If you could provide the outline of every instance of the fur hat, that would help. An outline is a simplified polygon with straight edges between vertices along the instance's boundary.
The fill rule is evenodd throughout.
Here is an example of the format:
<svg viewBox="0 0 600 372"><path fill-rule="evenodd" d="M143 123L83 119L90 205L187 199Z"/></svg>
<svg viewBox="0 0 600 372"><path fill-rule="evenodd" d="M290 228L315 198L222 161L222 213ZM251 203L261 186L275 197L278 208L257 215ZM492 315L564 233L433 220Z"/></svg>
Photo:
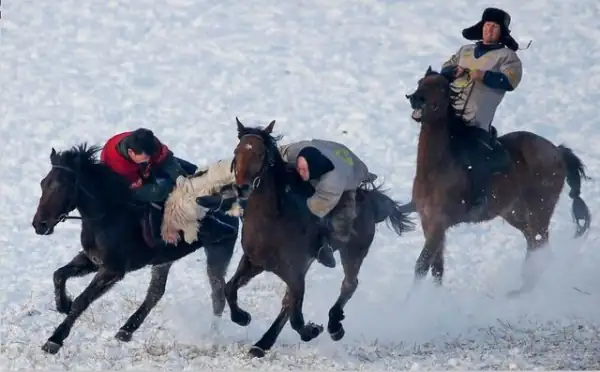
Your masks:
<svg viewBox="0 0 600 372"><path fill-rule="evenodd" d="M309 179L313 180L319 178L326 173L334 169L335 168L332 162L320 151L314 147L310 146L305 147L298 153L298 157L303 157L306 161L308 165L309 171Z"/></svg>
<svg viewBox="0 0 600 372"><path fill-rule="evenodd" d="M499 24L501 31L500 42L514 51L518 50L519 46L518 44L510 34L509 25L510 27L511 18L509 14L503 10L496 8L489 7L484 10L480 21L474 25L468 28L465 28L462 32L463 37L469 40L482 40L483 24L486 22L493 22Z"/></svg>

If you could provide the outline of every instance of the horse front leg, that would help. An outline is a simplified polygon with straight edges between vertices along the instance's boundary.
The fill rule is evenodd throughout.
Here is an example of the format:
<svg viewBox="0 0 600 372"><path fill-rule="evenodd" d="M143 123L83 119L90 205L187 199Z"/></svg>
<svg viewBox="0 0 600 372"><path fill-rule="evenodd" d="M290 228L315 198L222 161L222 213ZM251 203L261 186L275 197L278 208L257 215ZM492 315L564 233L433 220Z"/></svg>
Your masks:
<svg viewBox="0 0 600 372"><path fill-rule="evenodd" d="M231 316L231 320L235 323L241 326L246 326L251 323L251 318L250 314L239 307L238 302L238 289L248 284L249 281L256 276L264 271L263 268L253 265L244 253L233 276L225 285L225 297L230 308Z"/></svg>
<svg viewBox="0 0 600 372"><path fill-rule="evenodd" d="M415 264L414 273L414 281L404 301L407 302L415 291L420 285L432 266L433 266L432 274L434 281L437 285L441 285L443 277L444 267L444 262L443 258L445 239L445 228L443 224L437 223L431 223L422 218L422 222L425 238L425 242L421 252Z"/></svg>
<svg viewBox="0 0 600 372"><path fill-rule="evenodd" d="M418 286L427 274L432 265L434 266L433 274L435 282L441 284L443 275L443 253L445 241L445 230L442 224L435 224L423 223L425 242L421 252L415 264L414 275L414 286Z"/></svg>
<svg viewBox="0 0 600 372"><path fill-rule="evenodd" d="M51 354L56 354L63 345L64 340L67 338L75 322L88 307L94 301L99 298L124 277L124 272L110 271L102 267L96 274L88 286L74 299L69 312L61 324L55 330L52 335L42 347L42 350Z"/></svg>
<svg viewBox="0 0 600 372"><path fill-rule="evenodd" d="M303 300L305 289L305 281L303 276L291 279L288 278L284 279L288 287L282 302L282 306L280 312L268 330L263 335L259 341L257 341L249 351L249 354L254 357L260 358L264 357L266 351L270 350L275 343L285 324L289 318L292 327L300 336L303 342L307 342L317 337L323 332L323 325L317 325L311 322L305 323L302 311Z"/></svg>
<svg viewBox="0 0 600 372"><path fill-rule="evenodd" d="M53 277L54 291L56 308L59 313L68 314L72 305L72 301L66 290L66 284L67 280L73 277L80 277L97 271L98 267L81 251L67 264L59 268L54 272Z"/></svg>
<svg viewBox="0 0 600 372"><path fill-rule="evenodd" d="M146 296L139 308L132 314L126 322L115 335L115 338L124 342L129 342L132 338L133 334L142 324L151 311L164 295L169 273L172 263L156 265L151 268L151 279L147 291Z"/></svg>
<svg viewBox="0 0 600 372"><path fill-rule="evenodd" d="M302 310L305 291L305 277L303 275L287 280L288 290L284 298L284 307L287 307L290 317L290 322L291 326L300 336L302 341L307 342L319 336L323 330L323 326L315 324L311 322L305 323Z"/></svg>

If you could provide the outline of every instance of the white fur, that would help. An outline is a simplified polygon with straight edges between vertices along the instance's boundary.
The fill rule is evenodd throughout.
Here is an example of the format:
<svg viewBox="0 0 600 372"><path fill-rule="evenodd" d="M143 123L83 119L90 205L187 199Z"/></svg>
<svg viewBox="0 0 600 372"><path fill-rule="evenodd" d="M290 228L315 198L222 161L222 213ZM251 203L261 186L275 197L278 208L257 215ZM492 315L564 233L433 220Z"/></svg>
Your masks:
<svg viewBox="0 0 600 372"><path fill-rule="evenodd" d="M221 160L199 171L194 175L187 177L179 177L173 190L165 202L163 222L161 228L161 235L164 241L174 244L178 242L179 237L177 232L182 231L186 243L190 244L197 240L197 233L200 226L200 222L206 213L206 209L199 206L196 202L196 198L213 194L219 191L221 187L234 183L234 175L230 169L231 161ZM241 208L236 204L228 214L239 216L241 212ZM206 173L200 176L196 175L206 170Z"/></svg>

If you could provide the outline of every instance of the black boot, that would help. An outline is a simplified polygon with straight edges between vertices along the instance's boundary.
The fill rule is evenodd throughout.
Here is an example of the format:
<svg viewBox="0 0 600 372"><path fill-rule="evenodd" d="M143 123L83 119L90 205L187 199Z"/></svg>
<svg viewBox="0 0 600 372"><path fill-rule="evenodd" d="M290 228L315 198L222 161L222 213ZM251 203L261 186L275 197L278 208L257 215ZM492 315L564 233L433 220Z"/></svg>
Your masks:
<svg viewBox="0 0 600 372"><path fill-rule="evenodd" d="M326 267L331 268L335 268L336 264L334 253L332 246L333 243L332 238L333 233L331 221L329 216L321 219L318 224L319 230L319 241L320 243L315 251L314 256L319 263Z"/></svg>
<svg viewBox="0 0 600 372"><path fill-rule="evenodd" d="M479 169L475 168L470 170L470 185L471 183L470 192L470 196L469 209L486 209L489 197L489 178L483 173L488 173L488 171L484 169Z"/></svg>

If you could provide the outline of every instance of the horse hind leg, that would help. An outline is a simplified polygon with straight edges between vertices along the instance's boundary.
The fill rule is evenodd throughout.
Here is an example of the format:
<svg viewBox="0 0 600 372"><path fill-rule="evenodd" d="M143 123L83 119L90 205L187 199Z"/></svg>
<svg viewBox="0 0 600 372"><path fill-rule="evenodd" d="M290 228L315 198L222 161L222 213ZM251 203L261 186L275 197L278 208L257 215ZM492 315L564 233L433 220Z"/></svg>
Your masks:
<svg viewBox="0 0 600 372"><path fill-rule="evenodd" d="M354 294L359 284L358 276L369 246L365 249L356 249L360 246L352 239L346 247L342 247L339 251L344 273L344 277L340 289L340 293L336 301L329 311L329 317L327 329L333 341L340 341L345 335L345 331L341 322L345 319L344 308Z"/></svg>
<svg viewBox="0 0 600 372"><path fill-rule="evenodd" d="M543 199L541 197L544 193L537 192L536 195L530 195L524 198L516 205L512 211L503 216L506 221L514 227L521 231L525 238L527 245L527 250L521 271L522 285L519 289L510 291L508 297L515 297L533 290L537 283L543 269L544 268L537 265L538 254L541 249L547 247L549 239L549 228L550 222L558 197L547 197Z"/></svg>
<svg viewBox="0 0 600 372"><path fill-rule="evenodd" d="M115 335L115 339L125 342L129 342L132 338L133 334L143 323L146 318L163 296L165 292L167 280L172 263L168 263L151 267L151 278L144 301L142 303L139 307L129 318L126 322Z"/></svg>
<svg viewBox="0 0 600 372"><path fill-rule="evenodd" d="M54 289L56 308L58 312L67 315L71 309L72 301L66 290L66 284L67 280L73 277L79 277L87 275L98 270L98 268L83 252L79 252L70 262L56 270L53 275Z"/></svg>
<svg viewBox="0 0 600 372"><path fill-rule="evenodd" d="M206 272L211 288L211 295L213 314L217 317L221 317L223 313L226 304L225 289L226 282L225 278L229 264L232 257L236 239L226 239L225 241L218 244L205 245L205 252L207 260Z"/></svg>

